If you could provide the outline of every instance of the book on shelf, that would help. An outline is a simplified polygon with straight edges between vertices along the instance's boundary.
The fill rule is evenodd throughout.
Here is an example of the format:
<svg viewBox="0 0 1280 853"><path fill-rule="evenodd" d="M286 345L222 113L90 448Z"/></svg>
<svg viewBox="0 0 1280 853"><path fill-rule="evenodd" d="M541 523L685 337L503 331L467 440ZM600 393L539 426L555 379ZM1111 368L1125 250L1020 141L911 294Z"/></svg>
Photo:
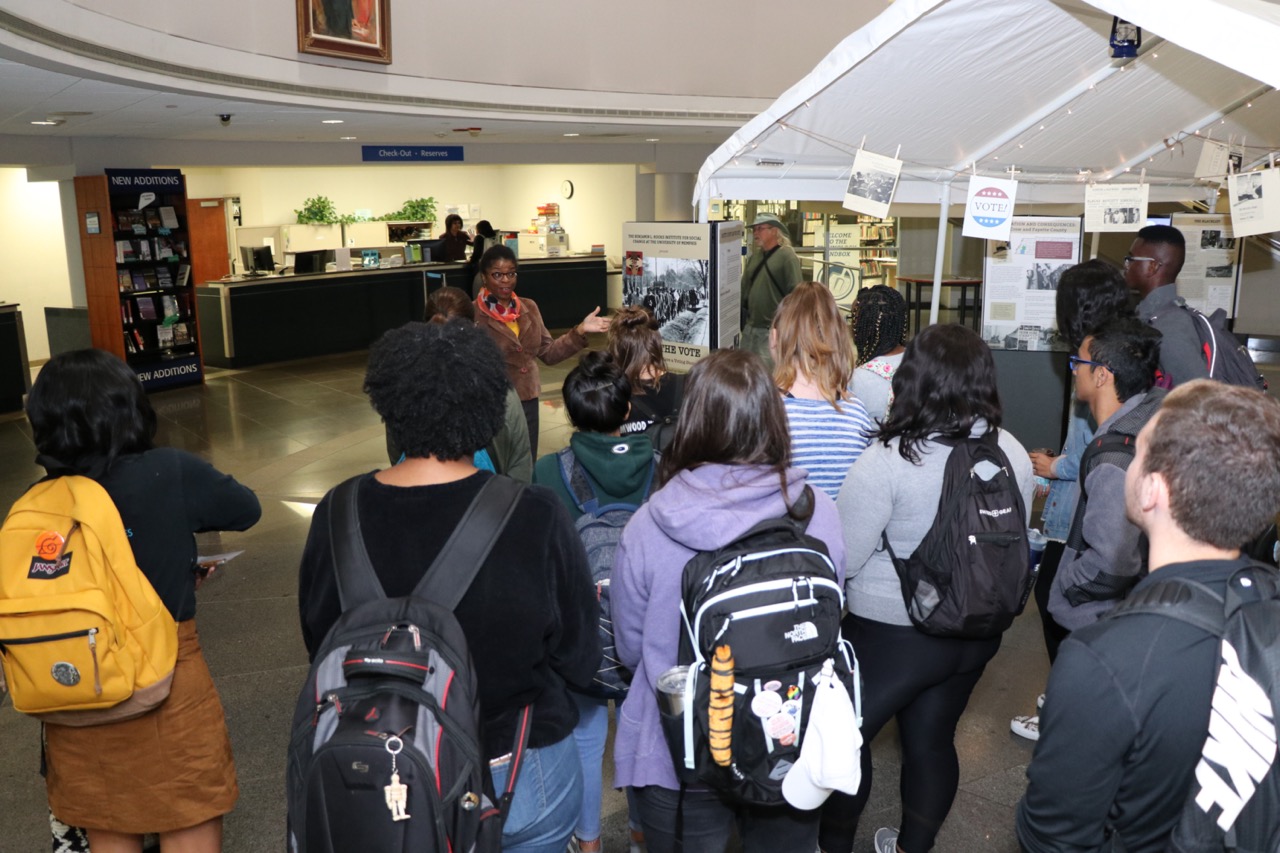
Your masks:
<svg viewBox="0 0 1280 853"><path fill-rule="evenodd" d="M165 236L160 236L155 239L155 258L158 260L178 260L178 253L175 242L172 238Z"/></svg>
<svg viewBox="0 0 1280 853"><path fill-rule="evenodd" d="M147 289L147 284L144 276L142 270L135 269L128 272L130 273L133 290L143 290Z"/></svg>
<svg viewBox="0 0 1280 853"><path fill-rule="evenodd" d="M149 240L140 240L135 242L137 259L139 260L148 261L152 260L151 243Z"/></svg>
<svg viewBox="0 0 1280 853"><path fill-rule="evenodd" d="M184 291L179 291L176 295L179 305L181 314L188 317L192 317L192 310L191 293Z"/></svg>
<svg viewBox="0 0 1280 853"><path fill-rule="evenodd" d="M157 267L155 271L159 287L163 289L172 288L174 284L170 269L166 266Z"/></svg>
<svg viewBox="0 0 1280 853"><path fill-rule="evenodd" d="M179 307L177 299L172 295L165 294L161 298L163 311L163 315L166 319L171 317L175 318L179 316Z"/></svg>
<svg viewBox="0 0 1280 853"><path fill-rule="evenodd" d="M151 290L158 289L159 284L157 275L155 269L145 269L143 273L146 289Z"/></svg>
<svg viewBox="0 0 1280 853"><path fill-rule="evenodd" d="M160 219L163 227L171 229L175 229L179 227L179 222L176 213L175 208L171 206L161 206L158 209Z"/></svg>
<svg viewBox="0 0 1280 853"><path fill-rule="evenodd" d="M138 352L134 342L131 334L131 330L126 330L124 333L124 339L125 349L127 354L134 354Z"/></svg>
<svg viewBox="0 0 1280 853"><path fill-rule="evenodd" d="M153 298L149 297L138 297L137 302L138 315L141 319L148 320L154 320L158 319L156 308Z"/></svg>
<svg viewBox="0 0 1280 853"><path fill-rule="evenodd" d="M142 212L146 226L150 229L159 229L161 227L161 219L158 210L149 208Z"/></svg>
<svg viewBox="0 0 1280 853"><path fill-rule="evenodd" d="M156 327L158 346L162 348L170 348L174 345L175 339L173 328L165 325L160 325Z"/></svg>
<svg viewBox="0 0 1280 853"><path fill-rule="evenodd" d="M177 287L185 287L188 285L190 276L191 268L189 264L180 264L178 268L177 281Z"/></svg>
<svg viewBox="0 0 1280 853"><path fill-rule="evenodd" d="M180 322L173 325L173 336L175 345L183 345L191 343L191 338L188 324L184 322Z"/></svg>
<svg viewBox="0 0 1280 853"><path fill-rule="evenodd" d="M133 339L136 345L136 351L141 352L145 350L145 346L142 334L136 327L130 330Z"/></svg>
<svg viewBox="0 0 1280 853"><path fill-rule="evenodd" d="M120 304L120 309L122 324L127 325L131 325L134 321L132 308L132 304L126 300Z"/></svg>
<svg viewBox="0 0 1280 853"><path fill-rule="evenodd" d="M117 270L118 288L121 292L126 292L133 289L132 278L129 270Z"/></svg>
<svg viewBox="0 0 1280 853"><path fill-rule="evenodd" d="M136 249L132 241L126 240L115 241L117 263L125 263L136 259Z"/></svg>

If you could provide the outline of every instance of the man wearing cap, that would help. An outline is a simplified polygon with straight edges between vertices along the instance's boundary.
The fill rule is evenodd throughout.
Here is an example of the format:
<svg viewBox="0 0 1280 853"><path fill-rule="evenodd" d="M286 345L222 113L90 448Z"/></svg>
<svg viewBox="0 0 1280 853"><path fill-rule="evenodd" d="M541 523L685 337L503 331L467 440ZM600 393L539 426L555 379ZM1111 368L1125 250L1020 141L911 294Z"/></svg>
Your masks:
<svg viewBox="0 0 1280 853"><path fill-rule="evenodd" d="M800 260L790 244L790 239L784 225L775 215L766 213L757 216L751 227L757 248L748 259L743 270L741 300L743 320L743 328L740 347L759 354L771 371L773 364L769 351L769 332L778 304L801 280Z"/></svg>

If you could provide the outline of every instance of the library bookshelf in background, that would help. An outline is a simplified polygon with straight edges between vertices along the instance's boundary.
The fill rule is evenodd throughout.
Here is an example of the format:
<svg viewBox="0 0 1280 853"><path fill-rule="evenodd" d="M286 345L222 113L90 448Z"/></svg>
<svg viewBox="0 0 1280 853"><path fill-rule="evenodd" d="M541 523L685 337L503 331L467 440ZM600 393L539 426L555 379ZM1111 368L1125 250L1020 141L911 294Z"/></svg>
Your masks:
<svg viewBox="0 0 1280 853"><path fill-rule="evenodd" d="M203 371L191 270L184 177L179 170L106 170L105 175L74 178L92 345L117 354L129 364L148 391L203 382Z"/></svg>

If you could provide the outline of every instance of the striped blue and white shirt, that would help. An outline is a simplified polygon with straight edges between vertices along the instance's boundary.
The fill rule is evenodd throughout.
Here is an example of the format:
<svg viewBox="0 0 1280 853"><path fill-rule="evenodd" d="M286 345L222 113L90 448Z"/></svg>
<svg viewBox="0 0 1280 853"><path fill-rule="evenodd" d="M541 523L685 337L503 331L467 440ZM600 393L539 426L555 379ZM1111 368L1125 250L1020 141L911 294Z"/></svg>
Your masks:
<svg viewBox="0 0 1280 853"><path fill-rule="evenodd" d="M833 499L837 497L849 469L869 443L874 426L863 404L855 399L842 400L839 412L827 401L784 397L792 445L792 464L809 472L809 482L827 492Z"/></svg>

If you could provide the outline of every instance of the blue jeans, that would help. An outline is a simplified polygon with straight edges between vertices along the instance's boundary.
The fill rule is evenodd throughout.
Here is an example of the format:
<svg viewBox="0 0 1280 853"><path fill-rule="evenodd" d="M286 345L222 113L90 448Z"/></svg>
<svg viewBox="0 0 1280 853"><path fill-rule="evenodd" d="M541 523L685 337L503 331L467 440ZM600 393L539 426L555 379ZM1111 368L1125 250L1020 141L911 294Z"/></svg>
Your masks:
<svg viewBox="0 0 1280 853"><path fill-rule="evenodd" d="M603 794L603 759L608 733L608 701L571 692L579 711L579 722L573 732L581 762L583 781L582 805L574 834L580 841L593 841L600 838ZM626 788L630 829L640 829L638 810L635 805L632 788Z"/></svg>
<svg viewBox="0 0 1280 853"><path fill-rule="evenodd" d="M564 853L580 810L583 792L581 766L574 737L566 737L558 743L526 752L502 836L504 853ZM505 786L510 767L508 763L491 769L495 790L501 791Z"/></svg>

